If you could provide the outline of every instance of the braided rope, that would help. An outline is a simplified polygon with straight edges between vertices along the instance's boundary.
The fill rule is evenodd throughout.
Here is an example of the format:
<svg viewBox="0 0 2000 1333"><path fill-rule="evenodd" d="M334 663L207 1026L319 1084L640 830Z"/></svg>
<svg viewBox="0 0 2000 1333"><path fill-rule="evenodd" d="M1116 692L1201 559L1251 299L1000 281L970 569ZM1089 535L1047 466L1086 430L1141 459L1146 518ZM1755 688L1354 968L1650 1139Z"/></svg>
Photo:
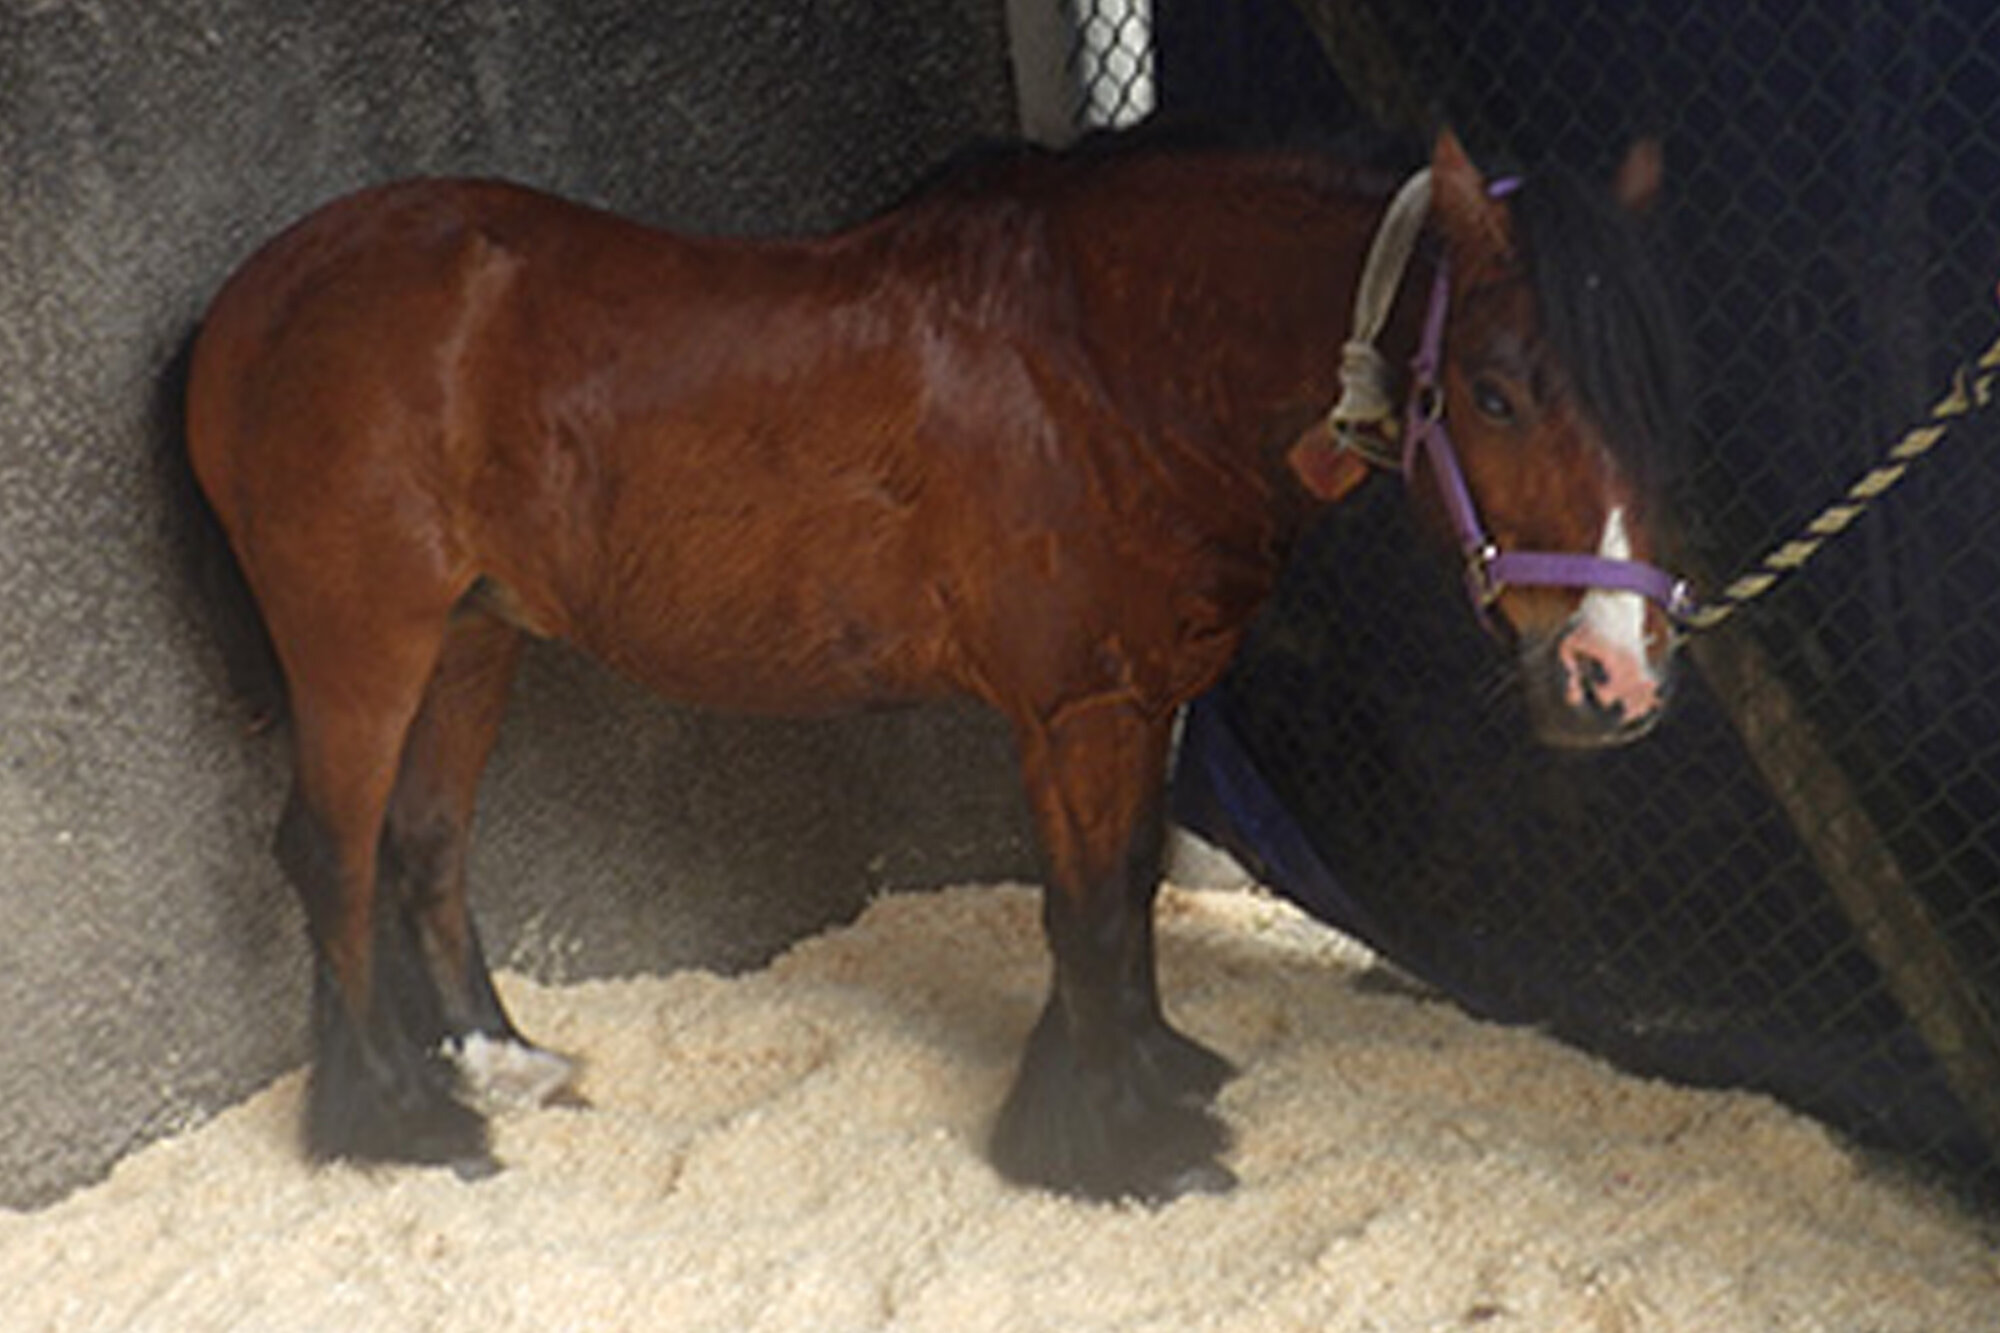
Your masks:
<svg viewBox="0 0 2000 1333"><path fill-rule="evenodd" d="M1949 390L1934 406L1925 422L1909 430L1887 450L1883 460L1849 487L1845 493L1806 524L1800 536L1784 542L1764 557L1755 569L1732 580L1720 593L1686 612L1680 620L1685 630L1705 630L1716 626L1802 568L1831 539L1847 529L1877 500L1902 480L1915 461L1930 453L1944 439L1954 421L1992 402L2000 375L2000 338L1979 356L1956 369Z"/></svg>

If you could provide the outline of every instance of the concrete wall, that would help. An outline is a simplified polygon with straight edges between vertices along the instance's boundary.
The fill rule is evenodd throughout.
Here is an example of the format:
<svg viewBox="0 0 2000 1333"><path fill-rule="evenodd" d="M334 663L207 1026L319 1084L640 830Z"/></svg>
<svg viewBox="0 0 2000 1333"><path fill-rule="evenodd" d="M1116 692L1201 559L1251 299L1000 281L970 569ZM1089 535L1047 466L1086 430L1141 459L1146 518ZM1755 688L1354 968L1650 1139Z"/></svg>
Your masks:
<svg viewBox="0 0 2000 1333"><path fill-rule="evenodd" d="M314 204L369 181L420 172L501 173L679 227L753 233L825 227L874 211L967 141L1013 129L1002 2L673 4L657 0L265 3L258 0L0 0L0 1204L34 1204L90 1177L131 1146L197 1117L304 1057L305 953L300 916L265 849L285 783L283 737L247 738L175 553L181 522L160 459L171 444L163 376L216 285L261 239ZM475 892L495 960L551 977L754 960L889 887L1031 869L1005 736L983 715L943 710L806 725L743 722L670 710L561 649L536 649L526 668L482 805Z"/></svg>

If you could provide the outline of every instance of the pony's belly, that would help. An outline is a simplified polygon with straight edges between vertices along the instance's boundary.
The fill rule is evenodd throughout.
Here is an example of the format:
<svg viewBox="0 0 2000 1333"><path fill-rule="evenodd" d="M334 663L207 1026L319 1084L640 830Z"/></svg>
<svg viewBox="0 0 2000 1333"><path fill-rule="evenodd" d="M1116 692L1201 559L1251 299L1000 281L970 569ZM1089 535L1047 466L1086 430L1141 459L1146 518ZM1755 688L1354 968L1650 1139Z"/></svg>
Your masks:
<svg viewBox="0 0 2000 1333"><path fill-rule="evenodd" d="M705 671L651 657L640 659L624 652L598 652L583 644L588 653L650 691L673 702L726 712L774 717L815 717L898 707L947 696L952 692L943 686L923 690L895 683L848 679L828 674L774 677L759 671Z"/></svg>
<svg viewBox="0 0 2000 1333"><path fill-rule="evenodd" d="M852 621L830 623L776 609L760 612L739 605L726 621L689 613L645 624L616 616L611 623L584 622L564 638L651 691L677 702L726 711L777 716L810 716L896 706L949 696L959 690L934 635Z"/></svg>

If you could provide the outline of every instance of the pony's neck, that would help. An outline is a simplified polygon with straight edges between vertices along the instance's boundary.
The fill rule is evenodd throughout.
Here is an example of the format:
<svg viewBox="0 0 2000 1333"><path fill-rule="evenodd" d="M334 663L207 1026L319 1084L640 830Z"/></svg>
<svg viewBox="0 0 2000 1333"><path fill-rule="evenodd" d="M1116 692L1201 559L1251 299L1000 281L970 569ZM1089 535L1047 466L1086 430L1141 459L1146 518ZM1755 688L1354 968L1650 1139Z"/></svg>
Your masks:
<svg viewBox="0 0 2000 1333"><path fill-rule="evenodd" d="M1288 154L1166 153L1092 165L1099 174L1063 198L1054 227L1076 281L1083 336L1092 365L1157 447L1201 456L1183 475L1203 477L1204 502L1282 516L1286 540L1317 508L1283 462L1288 445L1330 408L1339 391L1338 370L1363 261L1395 181L1321 158ZM1404 365L1416 342L1431 263L1421 255L1412 265L1380 345L1395 367Z"/></svg>

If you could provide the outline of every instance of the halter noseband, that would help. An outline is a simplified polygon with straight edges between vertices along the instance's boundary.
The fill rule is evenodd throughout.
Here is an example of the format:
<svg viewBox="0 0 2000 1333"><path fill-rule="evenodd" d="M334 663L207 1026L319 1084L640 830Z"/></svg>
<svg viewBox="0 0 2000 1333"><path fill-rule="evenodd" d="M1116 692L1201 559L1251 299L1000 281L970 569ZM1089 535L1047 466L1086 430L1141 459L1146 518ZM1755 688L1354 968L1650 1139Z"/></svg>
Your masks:
<svg viewBox="0 0 2000 1333"><path fill-rule="evenodd" d="M1429 204L1428 173L1420 173L1398 195L1368 260L1357 302L1355 335L1344 352L1342 399L1331 415L1335 436L1367 462L1400 470L1406 482L1413 478L1419 454L1427 459L1465 562L1467 588L1482 623L1491 625L1490 610L1509 586L1567 587L1634 593L1655 602L1678 628L1696 607L1689 583L1649 563L1588 553L1502 550L1487 532L1469 490L1447 427L1441 376L1450 291L1448 263L1438 263L1419 347L1411 363L1413 383L1406 410L1400 459L1386 453L1364 426L1389 415L1379 387L1381 359L1372 342L1386 320L1388 295L1399 282L1414 242L1416 223ZM1488 186L1491 197L1502 198L1520 188L1520 180L1507 177Z"/></svg>

